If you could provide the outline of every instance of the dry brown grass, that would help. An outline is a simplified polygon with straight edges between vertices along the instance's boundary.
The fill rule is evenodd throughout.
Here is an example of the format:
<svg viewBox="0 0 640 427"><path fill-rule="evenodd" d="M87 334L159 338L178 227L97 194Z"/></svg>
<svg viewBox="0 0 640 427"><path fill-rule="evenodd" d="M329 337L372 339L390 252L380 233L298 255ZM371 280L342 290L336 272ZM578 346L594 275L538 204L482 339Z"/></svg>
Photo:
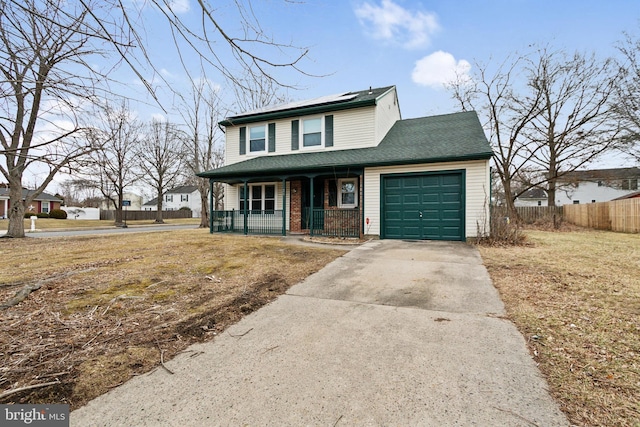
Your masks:
<svg viewBox="0 0 640 427"><path fill-rule="evenodd" d="M100 220L66 219L38 218L36 221L36 229L41 230L69 229L84 228L110 228L115 226L114 220ZM177 224L189 224L198 225L200 222L200 218L181 218L177 219L164 219L166 225ZM155 225L154 220L139 220L135 221L127 221L127 226L148 225ZM25 231L29 231L31 226L31 219L24 219L24 225ZM0 220L0 229L6 230L8 226L8 220Z"/></svg>
<svg viewBox="0 0 640 427"><path fill-rule="evenodd" d="M572 423L581 426L640 426L640 235L593 231L553 232L527 231L528 246L506 247L480 247L480 251L491 276L505 303L509 317L514 321L527 340L531 353L549 382L551 391Z"/></svg>
<svg viewBox="0 0 640 427"><path fill-rule="evenodd" d="M244 315L267 303L344 252L282 243L279 239L210 234L204 229L165 232L44 239L0 239L0 254L3 264L0 274L0 303L7 300L26 284L52 277L59 279L48 282L17 306L0 311L0 392L58 380L58 384L22 392L0 399L0 403L69 403L73 409L138 374L159 366L162 355L165 361L194 342L211 339Z"/></svg>

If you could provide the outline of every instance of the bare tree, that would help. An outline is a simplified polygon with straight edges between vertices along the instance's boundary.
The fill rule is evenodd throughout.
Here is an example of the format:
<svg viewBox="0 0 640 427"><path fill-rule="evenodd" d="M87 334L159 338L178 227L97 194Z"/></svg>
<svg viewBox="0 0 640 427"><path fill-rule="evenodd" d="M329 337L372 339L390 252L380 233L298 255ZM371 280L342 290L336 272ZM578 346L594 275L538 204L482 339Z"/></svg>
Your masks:
<svg viewBox="0 0 640 427"><path fill-rule="evenodd" d="M534 143L535 151L528 152L534 167L544 172L549 206L555 206L555 197L558 178L567 173L587 165L605 153L611 152L617 145L619 128L608 105L614 94L614 84L617 72L611 59L599 60L592 54L576 53L569 55L562 51L551 51L547 49L540 49L535 57L530 60L527 68L529 88L541 94L541 107L526 134Z"/></svg>
<svg viewBox="0 0 640 427"><path fill-rule="evenodd" d="M114 108L107 104L100 116L102 122L91 131L90 137L94 146L99 144L100 148L91 153L89 159L85 161L82 171L86 181L101 192L103 196L115 208L115 225L123 225L123 201L125 191L139 180L137 154L142 135L143 125L128 109L125 101L119 107Z"/></svg>
<svg viewBox="0 0 640 427"><path fill-rule="evenodd" d="M611 60L598 61L594 56L577 53L571 56L561 51L553 52L545 47L531 53L508 59L490 73L488 67L476 64L477 70L471 80L460 80L450 85L449 90L463 109L476 109L485 122L485 128L494 149L494 163L505 194L505 201L511 216L518 218L513 199L535 186L547 189L549 206L555 205L555 193L558 177L588 164L613 148L616 143L616 128L613 124L611 112L607 106L613 92L614 71Z"/></svg>
<svg viewBox="0 0 640 427"><path fill-rule="evenodd" d="M245 77L241 79L242 84L233 86L235 102L239 112L246 112L258 109L272 105L285 103L289 101L287 95L281 92L282 87L277 85L270 79L264 76L256 75L248 72Z"/></svg>
<svg viewBox="0 0 640 427"><path fill-rule="evenodd" d="M209 226L209 180L196 177L197 173L220 167L224 162L224 146L222 142L222 132L218 125L220 113L219 108L220 104L216 87L212 86L206 79L201 79L194 83L190 99L184 102L183 116L188 128L188 137L185 141L186 164L191 173L192 180L200 192L201 212L200 228L205 228ZM224 195L222 183L215 183L213 189L214 209L220 209Z"/></svg>
<svg viewBox="0 0 640 427"><path fill-rule="evenodd" d="M493 160L496 172L500 180L500 186L504 194L504 201L510 216L514 218L518 217L513 200L527 189L514 188L514 182L536 149L531 141L525 137L524 132L539 112L540 104L540 92L535 90L529 93L525 90L516 91L518 81L524 80L522 66L526 59L526 55L513 58L509 58L499 65L495 71L489 71L489 65L476 63L474 67L476 71L471 80L467 78L460 78L447 86L453 98L459 103L462 110L476 110L481 117L490 142L494 150Z"/></svg>
<svg viewBox="0 0 640 427"><path fill-rule="evenodd" d="M119 0L80 0L76 2L61 0L0 0L0 69L2 76L0 91L0 142L5 164L0 166L0 170L11 186L8 237L24 237L22 216L24 211L21 195L25 171L37 164L43 165L45 172L39 171L44 177L26 203L43 191L61 169L73 166L73 162L94 149L84 143L96 139L78 135L83 130L78 115L83 105L95 103L110 96L114 86L109 84L111 71L122 62L128 66L157 100L154 87L143 75L151 69L154 78L161 77L148 54L142 30L144 14L141 9L150 5L162 14L169 24L178 54L182 60L181 48L193 49L200 57L200 70L211 69L229 83L241 86L245 84L235 77L244 73L265 77L276 85L285 85L277 76L277 69L286 68L302 72L300 64L307 54L307 49L275 41L262 27L251 1L230 1L229 7L214 7L203 1L196 2L201 18L199 27L190 27L181 18L175 7L179 2L164 0L125 4ZM114 63L106 65L106 72L101 72L89 58L94 55L106 56L115 55ZM185 71L194 67L190 62Z"/></svg>
<svg viewBox="0 0 640 427"><path fill-rule="evenodd" d="M617 61L617 65L620 72L620 78L616 80L616 92L611 105L614 114L621 127L620 139L621 143L620 150L640 163L640 40L627 33L624 40L617 47L623 58Z"/></svg>
<svg viewBox="0 0 640 427"><path fill-rule="evenodd" d="M99 207L101 197L99 192L91 182L83 179L67 179L57 186L60 194L64 199L66 206Z"/></svg>
<svg viewBox="0 0 640 427"><path fill-rule="evenodd" d="M24 237L23 217L25 208L43 191L61 169L73 166L74 162L95 148L86 142L78 115L82 104L94 96L96 75L86 64L86 57L101 52L94 44L87 23L88 12L61 0L52 0L45 3L34 0L0 1L0 70L2 74L0 85L0 153L3 160L0 170L10 186L9 237ZM44 176L35 189L22 203L22 192L24 173L33 167ZM88 72L80 75L78 68Z"/></svg>
<svg viewBox="0 0 640 427"><path fill-rule="evenodd" d="M163 216L163 193L175 184L181 175L184 155L184 147L185 135L179 130L177 126L168 122L154 121L149 124L147 136L142 138L138 147L138 156L141 179L154 189L157 201L156 223L164 223Z"/></svg>

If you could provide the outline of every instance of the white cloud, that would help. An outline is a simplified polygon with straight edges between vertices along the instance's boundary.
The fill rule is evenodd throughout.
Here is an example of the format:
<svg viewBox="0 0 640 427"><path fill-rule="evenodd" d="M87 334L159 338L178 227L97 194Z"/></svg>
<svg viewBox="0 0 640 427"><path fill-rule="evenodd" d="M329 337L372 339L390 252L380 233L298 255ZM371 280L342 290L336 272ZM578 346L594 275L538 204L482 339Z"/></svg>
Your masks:
<svg viewBox="0 0 640 427"><path fill-rule="evenodd" d="M162 114L158 113L154 113L153 115L152 113L152 121L163 123L168 121L166 116Z"/></svg>
<svg viewBox="0 0 640 427"><path fill-rule="evenodd" d="M372 37L397 43L408 49L420 48L429 45L431 36L440 28L435 14L408 10L396 4L391 0L382 0L381 5L377 5L366 2L355 9L355 13L361 24L367 28Z"/></svg>
<svg viewBox="0 0 640 427"><path fill-rule="evenodd" d="M178 14L182 13L186 13L190 11L190 0L172 0L174 1L169 1L167 4L167 8L174 13Z"/></svg>
<svg viewBox="0 0 640 427"><path fill-rule="evenodd" d="M465 81L472 81L469 72L472 66L469 62L463 59L457 61L452 54L441 51L437 51L417 61L412 74L412 79L415 83L436 88L441 88L447 84L458 80Z"/></svg>
<svg viewBox="0 0 640 427"><path fill-rule="evenodd" d="M193 86L196 87L200 87L205 88L209 90L214 93L218 93L222 90L222 86L214 81L205 77L198 77L200 78L195 78L193 81Z"/></svg>

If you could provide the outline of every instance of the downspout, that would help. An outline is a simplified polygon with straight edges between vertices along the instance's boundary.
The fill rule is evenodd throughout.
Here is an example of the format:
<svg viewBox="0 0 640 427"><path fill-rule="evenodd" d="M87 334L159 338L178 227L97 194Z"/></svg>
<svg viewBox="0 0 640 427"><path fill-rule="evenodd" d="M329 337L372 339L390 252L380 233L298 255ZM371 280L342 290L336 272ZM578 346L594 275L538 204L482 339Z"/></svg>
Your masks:
<svg viewBox="0 0 640 427"><path fill-rule="evenodd" d="M361 176L360 174L361 180L361 186L359 186L359 198L361 193L361 201L360 199L361 205L361 218L360 237L361 239L364 235L365 225L365 205L364 201L365 199L364 194L365 196L364 179L364 171L363 169Z"/></svg>
<svg viewBox="0 0 640 427"><path fill-rule="evenodd" d="M213 234L213 225L214 207L213 196L214 198L213 192L214 184L213 179L209 179L209 222L210 234Z"/></svg>
<svg viewBox="0 0 640 427"><path fill-rule="evenodd" d="M286 178L283 177L282 180L283 195L282 198L282 235L286 237Z"/></svg>
<svg viewBox="0 0 640 427"><path fill-rule="evenodd" d="M309 213L310 217L310 236L313 236L314 216L314 182L315 178L313 175L310 180L310 209Z"/></svg>
<svg viewBox="0 0 640 427"><path fill-rule="evenodd" d="M490 182L489 203L489 236L491 236L492 224L491 225L493 214L492 198L493 192L493 179L492 168L491 166L489 170L490 174ZM485 236L488 230L485 230Z"/></svg>
<svg viewBox="0 0 640 427"><path fill-rule="evenodd" d="M243 214L244 220L244 228L243 226L244 235L248 235L248 183L245 179L244 184L244 210Z"/></svg>

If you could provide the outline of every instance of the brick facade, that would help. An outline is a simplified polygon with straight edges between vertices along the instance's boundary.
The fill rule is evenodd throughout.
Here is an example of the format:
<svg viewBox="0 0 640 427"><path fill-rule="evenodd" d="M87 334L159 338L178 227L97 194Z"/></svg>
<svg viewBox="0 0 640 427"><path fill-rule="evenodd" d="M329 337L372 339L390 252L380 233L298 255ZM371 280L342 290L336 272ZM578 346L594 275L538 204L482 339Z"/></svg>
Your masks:
<svg viewBox="0 0 640 427"><path fill-rule="evenodd" d="M289 195L290 199L290 225L289 227L291 232L302 232L302 226L301 228L302 218L302 181L290 181L290 191Z"/></svg>
<svg viewBox="0 0 640 427"><path fill-rule="evenodd" d="M360 230L360 234L362 234L360 223L361 222L360 211L363 201L363 177L359 175L358 182L358 195L359 199L358 208L353 209L355 214L345 218L343 215L332 215L329 211L341 209L337 206L329 206L329 195L330 197L329 179L323 179L323 190L324 198L323 208L326 212L324 218L325 223L324 226L325 230L336 230L340 228ZM302 229L302 181L298 180L290 182L290 208L289 217L290 221L289 232L300 233L309 232L307 228ZM338 188L337 198L341 196Z"/></svg>

